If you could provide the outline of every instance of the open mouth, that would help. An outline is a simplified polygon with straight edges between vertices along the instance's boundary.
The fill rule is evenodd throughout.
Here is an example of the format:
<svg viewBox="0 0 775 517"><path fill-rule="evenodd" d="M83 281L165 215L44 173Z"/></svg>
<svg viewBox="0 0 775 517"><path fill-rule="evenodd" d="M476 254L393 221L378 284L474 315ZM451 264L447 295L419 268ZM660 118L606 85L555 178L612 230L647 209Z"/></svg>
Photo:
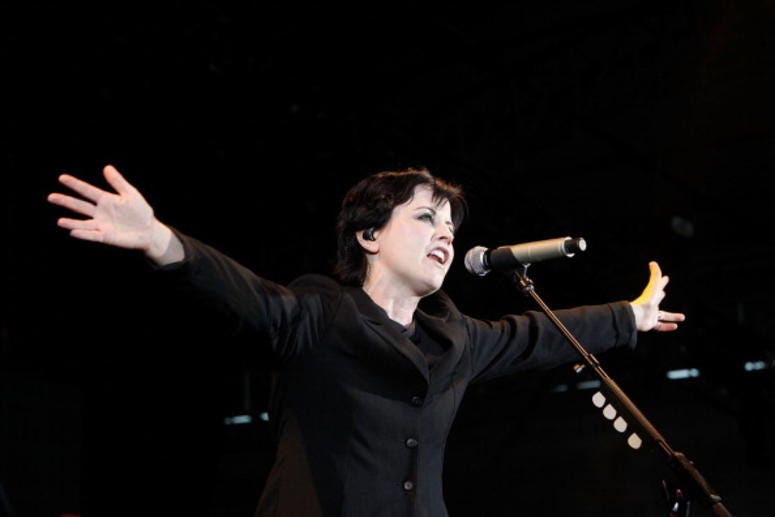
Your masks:
<svg viewBox="0 0 775 517"><path fill-rule="evenodd" d="M435 248L427 256L432 260L442 265L446 263L448 259L448 254L446 251L439 248Z"/></svg>

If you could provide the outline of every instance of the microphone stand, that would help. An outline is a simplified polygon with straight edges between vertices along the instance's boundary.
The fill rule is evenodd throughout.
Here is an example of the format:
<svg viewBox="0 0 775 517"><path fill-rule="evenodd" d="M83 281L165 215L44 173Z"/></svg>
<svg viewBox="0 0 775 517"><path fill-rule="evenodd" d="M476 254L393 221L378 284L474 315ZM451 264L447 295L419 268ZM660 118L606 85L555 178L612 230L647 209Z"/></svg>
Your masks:
<svg viewBox="0 0 775 517"><path fill-rule="evenodd" d="M549 308L536 292L533 282L527 276L527 269L530 264L525 264L513 271L515 282L523 293L532 297L554 324L580 354L586 363L598 376L605 392L609 394L609 399L603 414L612 421L617 412L630 415L632 419L656 446L662 451L669 466L686 489L670 487L663 480L663 487L668 493L668 498L674 498L670 503L669 517L688 517L692 498L696 498L712 511L712 515L720 517L731 517L731 513L724 507L720 497L709 485L694 465L683 453L675 451L616 383L605 372L595 356L587 351ZM634 450L640 447L642 441L634 432L627 441ZM606 404L606 398L600 394L592 399L596 406L601 407ZM613 425L620 432L626 431L626 421L619 419ZM577 373L583 369L583 364L575 367Z"/></svg>

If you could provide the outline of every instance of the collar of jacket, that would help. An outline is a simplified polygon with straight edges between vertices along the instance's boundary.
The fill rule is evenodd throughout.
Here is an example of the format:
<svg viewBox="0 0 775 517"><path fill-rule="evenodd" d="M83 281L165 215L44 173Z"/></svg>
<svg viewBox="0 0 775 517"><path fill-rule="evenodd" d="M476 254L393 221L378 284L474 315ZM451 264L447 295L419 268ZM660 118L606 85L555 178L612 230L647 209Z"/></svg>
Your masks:
<svg viewBox="0 0 775 517"><path fill-rule="evenodd" d="M348 289L364 319L371 328L410 362L432 388L442 386L453 372L463 352L465 340L465 330L462 316L446 294L439 291L422 300L420 306L415 313L415 321L429 334L446 348L446 352L433 369L429 370L426 360L420 349L393 324L384 310L373 301L363 289L359 288Z"/></svg>

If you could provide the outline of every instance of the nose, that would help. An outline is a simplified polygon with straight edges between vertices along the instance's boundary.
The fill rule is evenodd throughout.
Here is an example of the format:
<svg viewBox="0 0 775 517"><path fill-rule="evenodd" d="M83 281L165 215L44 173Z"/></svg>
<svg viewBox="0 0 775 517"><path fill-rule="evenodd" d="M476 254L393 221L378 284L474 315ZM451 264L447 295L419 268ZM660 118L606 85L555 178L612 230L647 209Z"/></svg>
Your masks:
<svg viewBox="0 0 775 517"><path fill-rule="evenodd" d="M439 229L437 231L437 238L451 244L454 239L454 233L450 227L445 224L441 224Z"/></svg>

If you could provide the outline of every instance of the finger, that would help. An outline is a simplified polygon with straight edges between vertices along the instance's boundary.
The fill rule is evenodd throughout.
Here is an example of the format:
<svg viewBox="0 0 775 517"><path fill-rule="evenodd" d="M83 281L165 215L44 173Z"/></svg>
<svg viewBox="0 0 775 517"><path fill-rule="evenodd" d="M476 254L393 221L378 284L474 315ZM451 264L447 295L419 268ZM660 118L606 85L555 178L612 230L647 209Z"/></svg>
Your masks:
<svg viewBox="0 0 775 517"><path fill-rule="evenodd" d="M666 275L660 277L657 282L657 288L660 290L664 290L667 285L669 282L670 278Z"/></svg>
<svg viewBox="0 0 775 517"><path fill-rule="evenodd" d="M48 201L59 206L69 209L80 214L92 217L94 214L96 208L94 204L66 195L57 193L53 193L48 196Z"/></svg>
<svg viewBox="0 0 775 517"><path fill-rule="evenodd" d="M70 233L71 236L78 239L95 242L103 242L104 238L104 234L102 232L89 230L73 229Z"/></svg>
<svg viewBox="0 0 775 517"><path fill-rule="evenodd" d="M661 276L661 270L657 262L652 261L648 263L649 269L649 279L647 284L645 290L647 290L655 288L660 280Z"/></svg>
<svg viewBox="0 0 775 517"><path fill-rule="evenodd" d="M653 291L651 301L657 306L659 306L666 296L665 290L661 289L660 289Z"/></svg>
<svg viewBox="0 0 775 517"><path fill-rule="evenodd" d="M100 197L109 193L90 184L77 178L67 174L63 174L59 176L59 182L90 200L96 203Z"/></svg>
<svg viewBox="0 0 775 517"><path fill-rule="evenodd" d="M85 220L81 220L69 218L61 218L57 220L57 225L62 228L70 230L86 230L93 231L98 228L97 223L93 219Z"/></svg>
<svg viewBox="0 0 775 517"><path fill-rule="evenodd" d="M664 311L660 311L658 315L659 322L680 322L685 321L685 314L681 313L670 312Z"/></svg>
<svg viewBox="0 0 775 517"><path fill-rule="evenodd" d="M647 291L650 287L654 293L661 293L659 298L660 302L665 295L664 290L670 279L668 275L663 275L660 266L654 261L649 263L651 275L646 289Z"/></svg>
<svg viewBox="0 0 775 517"><path fill-rule="evenodd" d="M104 177L111 186L120 194L128 194L136 191L135 187L129 183L115 167L111 165L107 165L103 170Z"/></svg>

